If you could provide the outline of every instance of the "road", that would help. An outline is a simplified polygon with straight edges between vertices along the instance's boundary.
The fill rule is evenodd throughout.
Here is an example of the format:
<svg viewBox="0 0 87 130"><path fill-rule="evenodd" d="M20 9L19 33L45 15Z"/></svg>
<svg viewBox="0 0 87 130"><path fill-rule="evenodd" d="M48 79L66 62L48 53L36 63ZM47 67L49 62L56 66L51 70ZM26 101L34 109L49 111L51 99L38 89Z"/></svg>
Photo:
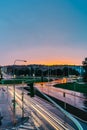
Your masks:
<svg viewBox="0 0 87 130"><path fill-rule="evenodd" d="M43 122L44 122L46 126L47 123L47 128L49 128L53 130L53 128L56 129L64 129L69 130L65 127L63 127L65 126L58 122L60 121L58 119L54 119L54 117L47 111L38 103L38 101L31 99L29 96L25 95L24 98L24 102L26 109L27 112L29 112L31 108L32 109L36 112L36 114L41 116L39 117L43 117L42 120L44 118ZM16 90L16 100L22 107L22 104L20 100L22 99L20 99L21 93L21 91L17 89ZM13 94L12 90L10 90L10 93ZM44 126L43 123L42 125ZM40 125L39 127L41 127Z"/></svg>
<svg viewBox="0 0 87 130"><path fill-rule="evenodd" d="M41 99L36 96L34 98L30 98L27 94L28 93L24 90L23 90L25 94L24 95L24 103L25 111L30 112L30 108L32 111L34 116L38 115L36 116L38 117L39 115L40 120L42 121L39 127L39 130L41 127L41 130L42 130L42 127L44 130L44 126L46 130L50 129L51 130L55 129L59 130L57 129L61 130L59 129L64 130L70 130L68 129L72 130L75 129L75 130L78 128L74 125L76 124L71 123L73 122L69 120L71 119L69 119L59 110L51 104L50 104L47 102ZM20 87L16 87L16 101L20 104L18 105L22 106L21 99L21 89ZM12 88L10 88L10 92L13 96Z"/></svg>
<svg viewBox="0 0 87 130"><path fill-rule="evenodd" d="M64 89L53 87L53 83L55 83L55 80L52 84L50 83L45 83L41 84L43 83L39 84L41 83L36 83L35 86L36 87L41 91L44 93L45 93L51 96L56 98L57 99L67 103L80 109L87 112L87 105L86 107L87 104L84 105L84 102L87 103L87 99L83 94L79 93Z"/></svg>
<svg viewBox="0 0 87 130"><path fill-rule="evenodd" d="M16 114L16 118L21 117L21 113L22 113L21 109L22 105L25 107L24 108L25 116L30 116L28 117L32 120L33 128L35 128L39 130L45 130L43 129L50 130L78 130L76 126L59 110L52 104L36 96L33 98L32 98L27 95L27 91L23 89L22 88L22 86L16 86ZM4 114L4 118L2 123L3 124L1 125L5 127L8 123L9 120L11 126L12 123L13 125L13 117L11 108L13 105L12 106L13 92L13 86L8 86L10 87L5 86L1 86L0 93L0 99L2 99L2 113ZM22 95L22 90L23 90L24 94L24 103L22 104L21 99L22 99L21 93ZM25 126L26 125L25 123L24 126L21 126L20 126L22 130L22 127L24 128L24 127L26 128L30 126ZM7 107L8 109L8 114L7 111ZM28 123L27 125L29 125L29 121ZM19 130L20 130L20 129L16 128Z"/></svg>

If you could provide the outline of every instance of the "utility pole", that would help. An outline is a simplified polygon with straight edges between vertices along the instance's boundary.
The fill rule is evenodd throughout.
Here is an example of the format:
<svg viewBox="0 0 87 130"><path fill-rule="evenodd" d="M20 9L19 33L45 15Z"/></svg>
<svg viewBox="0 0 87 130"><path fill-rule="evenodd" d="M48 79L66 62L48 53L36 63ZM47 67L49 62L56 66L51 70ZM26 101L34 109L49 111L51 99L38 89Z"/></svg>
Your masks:
<svg viewBox="0 0 87 130"><path fill-rule="evenodd" d="M23 89L24 85L24 82L22 82L22 120L24 117L24 93Z"/></svg>

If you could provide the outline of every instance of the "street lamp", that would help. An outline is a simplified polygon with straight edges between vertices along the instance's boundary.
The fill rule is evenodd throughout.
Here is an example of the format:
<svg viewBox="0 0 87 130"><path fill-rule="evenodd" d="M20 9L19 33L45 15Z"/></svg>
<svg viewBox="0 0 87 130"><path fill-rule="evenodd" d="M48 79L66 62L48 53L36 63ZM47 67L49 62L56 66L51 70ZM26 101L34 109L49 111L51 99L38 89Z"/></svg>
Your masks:
<svg viewBox="0 0 87 130"><path fill-rule="evenodd" d="M17 59L15 60L13 65L16 65L14 64L18 61L19 62L26 62L28 61L24 60Z"/></svg>
<svg viewBox="0 0 87 130"><path fill-rule="evenodd" d="M13 93L14 98L13 99L13 122L15 126L16 122L16 115L15 102L15 80L14 81L13 87L14 91L13 89L14 95ZM13 66L14 67L16 62L28 62L25 60L16 59L15 61L14 59L14 63ZM13 68L13 75L15 79L15 74L14 70L16 69ZM23 98L22 101L23 103ZM23 106L23 105L22 104L22 106ZM22 110L23 110L23 109L22 108Z"/></svg>

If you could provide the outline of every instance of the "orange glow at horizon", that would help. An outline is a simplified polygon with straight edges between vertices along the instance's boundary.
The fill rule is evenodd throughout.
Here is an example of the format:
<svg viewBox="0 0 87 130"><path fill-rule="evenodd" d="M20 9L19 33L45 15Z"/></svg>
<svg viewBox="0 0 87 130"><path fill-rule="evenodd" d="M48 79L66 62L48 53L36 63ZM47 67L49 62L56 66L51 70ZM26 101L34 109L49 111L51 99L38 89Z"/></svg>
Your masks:
<svg viewBox="0 0 87 130"><path fill-rule="evenodd" d="M56 59L57 58L53 59L53 57L51 58L45 57L47 58L42 58L40 57L39 59L37 58L28 59L25 55L25 57L22 58L22 57L18 59L23 59L27 61L28 62L16 62L16 65L28 65L32 64L30 65L34 64L45 65L50 65L48 66L53 65L82 65L82 62L81 63L78 61L81 61L80 59L70 59L66 58L62 59L63 58L59 59L60 58ZM13 64L13 61L12 62Z"/></svg>
<svg viewBox="0 0 87 130"><path fill-rule="evenodd" d="M72 61L68 60L66 61L39 61L35 62L37 61L34 62L34 61L26 63L26 64L30 63L28 64L36 64L49 65L80 65L82 63L77 64L79 63L75 63L72 59Z"/></svg>

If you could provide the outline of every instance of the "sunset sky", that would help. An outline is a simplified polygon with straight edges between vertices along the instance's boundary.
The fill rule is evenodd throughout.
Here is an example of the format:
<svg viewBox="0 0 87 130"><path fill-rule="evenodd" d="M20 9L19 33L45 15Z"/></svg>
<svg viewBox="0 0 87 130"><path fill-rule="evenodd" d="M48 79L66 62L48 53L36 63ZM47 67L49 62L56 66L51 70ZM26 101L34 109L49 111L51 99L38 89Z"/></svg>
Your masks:
<svg viewBox="0 0 87 130"><path fill-rule="evenodd" d="M29 64L82 64L82 60L87 56L87 0L0 0L0 65L8 65L13 64L15 59L22 59L27 60Z"/></svg>

